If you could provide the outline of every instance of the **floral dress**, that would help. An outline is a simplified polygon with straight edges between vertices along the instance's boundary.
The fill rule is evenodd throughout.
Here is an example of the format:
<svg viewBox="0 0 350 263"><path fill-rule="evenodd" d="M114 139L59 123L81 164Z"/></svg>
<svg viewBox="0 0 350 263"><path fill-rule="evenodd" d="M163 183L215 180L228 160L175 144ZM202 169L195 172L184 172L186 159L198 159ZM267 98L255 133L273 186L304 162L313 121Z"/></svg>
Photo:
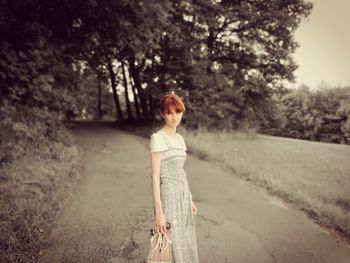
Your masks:
<svg viewBox="0 0 350 263"><path fill-rule="evenodd" d="M173 137L159 130L151 135L150 146L151 152L160 152L161 161L160 170L160 193L161 203L166 220L172 224L170 229L172 241L173 263L198 263L198 257L196 237L195 222L194 215L192 214L191 205L192 196L189 187L185 170L183 168L186 158L186 152L187 148L183 138L180 134L176 133L176 137Z"/></svg>

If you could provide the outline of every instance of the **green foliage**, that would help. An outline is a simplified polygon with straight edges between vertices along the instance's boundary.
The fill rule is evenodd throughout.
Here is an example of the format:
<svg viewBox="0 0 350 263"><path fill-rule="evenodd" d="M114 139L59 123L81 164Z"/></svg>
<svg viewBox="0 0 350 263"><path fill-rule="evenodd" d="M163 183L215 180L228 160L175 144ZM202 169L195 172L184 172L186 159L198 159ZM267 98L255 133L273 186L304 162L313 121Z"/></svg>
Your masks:
<svg viewBox="0 0 350 263"><path fill-rule="evenodd" d="M188 105L189 116L195 116L193 126L203 124L214 127L237 128L242 125L266 126L274 121L269 116L272 110L269 105L273 94L283 93L282 81L293 80L294 61L290 57L296 46L293 34L301 19L310 13L312 5L300 0L283 1L279 0L259 1L179 1L175 0L157 1L123 1L113 0L104 2L88 1L62 2L56 0L45 3L34 3L30 1L15 2L5 1L7 7L2 16L9 18L9 23L0 24L0 30L7 36L8 48L9 59L3 59L5 66L11 60L9 71L2 76L7 79L8 95L14 96L23 105L30 101L34 105L64 115L68 112L74 116L84 107L84 101L93 104L92 80L88 86L77 72L72 69L72 65L78 68L80 62L110 79L119 120L123 118L117 88L119 76L117 62L123 62L128 70L130 82L137 91L135 101L135 110L146 121L152 120L157 113L152 104L156 97L172 88L184 91ZM26 73L28 67L19 63L18 57L25 61L34 61L33 74ZM21 23L9 17L14 14L23 14L26 10L30 11L28 15L19 19ZM202 107L203 100L212 107L208 109ZM84 100L78 91L83 91L86 86ZM16 83L19 75L23 76L23 81ZM17 74L20 68L25 74ZM140 109L137 108L136 101L140 102ZM19 45L21 39L24 45Z"/></svg>
<svg viewBox="0 0 350 263"><path fill-rule="evenodd" d="M75 98L71 95L75 94L74 71L69 69L66 65L57 59L57 51L52 48L47 50L33 49L15 52L8 44L4 43L0 48L0 54L2 55L0 59L1 74L0 125L1 130L0 141L2 142L0 146L1 152L0 163L8 162L17 158L24 154L26 147L36 147L42 136L54 141L59 137L60 128L67 110L73 106Z"/></svg>
<svg viewBox="0 0 350 263"><path fill-rule="evenodd" d="M204 0L200 1L176 1L173 5L174 10L165 34L161 42L161 49L148 54L150 63L146 66L145 73L152 74L151 78L143 78L148 82L149 94L162 94L167 90L177 88L180 94L184 89L188 103L188 114L195 117L191 121L193 126L204 125L215 127L236 128L242 125L266 126L268 122L275 122L269 115L270 101L273 94L284 94L284 89L281 81L293 81L293 72L296 67L291 56L297 45L293 37L294 32L303 17L309 15L312 5L303 1L247 1L217 1ZM156 77L157 83L151 83ZM209 104L211 107L202 107Z"/></svg>
<svg viewBox="0 0 350 263"><path fill-rule="evenodd" d="M328 142L345 143L349 143L349 115L350 87L346 87L326 88L315 91L311 91L307 86L302 86L295 90L290 90L289 93L282 97L279 103L282 105L284 118L287 120L285 125L281 130L279 134L285 136L297 138Z"/></svg>
<svg viewBox="0 0 350 263"><path fill-rule="evenodd" d="M98 112L98 77L96 73L88 67L87 67L82 70L82 74L79 78L78 88L77 89L84 93L84 96L79 96L77 93L76 115L84 111L86 112L85 115L97 120L99 119ZM108 83L105 77L101 77L100 81L101 95L101 111L102 115L101 118L108 117L114 119L112 115L114 111L112 95L109 89Z"/></svg>
<svg viewBox="0 0 350 263"><path fill-rule="evenodd" d="M284 92L282 81L293 81L293 72L296 67L291 56L297 45L293 37L294 32L303 17L309 15L312 5L301 0L284 1L276 0L264 1L213 1L209 0L193 1L168 0L164 1L113 1L103 2L88 1L80 3L80 12L75 20L75 30L70 31L74 39L82 39L83 47L75 49L82 59L87 61L90 67L108 75L113 86L121 73L116 65L122 61L129 70L129 77L137 91L137 99L140 103L143 121L152 120L159 113L153 109L158 106L151 103L170 89L176 89L187 98L189 116L195 116L193 126L206 125L217 127L236 128L245 123L266 125L270 117L263 114L273 94L279 94ZM123 119L117 92L113 90L118 118ZM210 109L201 107L203 100L202 96L207 96L206 101L214 107Z"/></svg>
<svg viewBox="0 0 350 263"><path fill-rule="evenodd" d="M61 34L66 25L67 12L60 12L67 4L56 1L43 2L33 1L16 1L1 1L0 8L0 32L2 39L0 47L0 197L1 214L0 219L0 243L1 259L7 262L26 262L35 258L40 249L39 245L40 229L46 224L57 208L67 189L68 178L72 170L72 166L79 160L77 152L69 152L71 142L64 131L63 122L68 109L74 108L79 93L76 82L79 74L74 68L69 43L63 44L63 37L71 34L68 30Z"/></svg>

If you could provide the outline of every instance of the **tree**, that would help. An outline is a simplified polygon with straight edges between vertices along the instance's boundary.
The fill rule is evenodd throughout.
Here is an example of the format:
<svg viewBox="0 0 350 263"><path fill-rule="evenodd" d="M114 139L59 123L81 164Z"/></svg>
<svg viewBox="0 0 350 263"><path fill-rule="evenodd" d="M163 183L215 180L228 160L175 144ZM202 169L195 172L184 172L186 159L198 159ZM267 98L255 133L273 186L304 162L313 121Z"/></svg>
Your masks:
<svg viewBox="0 0 350 263"><path fill-rule="evenodd" d="M275 93L284 93L281 83L285 81L293 81L292 73L296 68L291 58L291 54L297 46L293 38L293 34L301 19L309 14L312 5L299 1L222 1L218 4L211 1L196 1L197 5L193 9L205 15L197 17L198 22L194 24L198 31L198 36L204 40L198 48L197 52L199 59L207 62L207 73L216 72L231 81L226 83L225 88L231 90L232 96L226 97L228 102L241 105L240 109L233 118L233 121L258 115L269 103L269 98Z"/></svg>
<svg viewBox="0 0 350 263"><path fill-rule="evenodd" d="M286 121L285 125L282 127L281 132L276 134L290 137L313 140L328 142L343 143L348 143L349 133L348 125L349 119L349 104L350 92L349 87L331 87L320 89L312 92L309 87L303 85L296 89L290 91L280 99L280 103L282 106L282 112Z"/></svg>
<svg viewBox="0 0 350 263"><path fill-rule="evenodd" d="M293 81L293 72L296 68L291 56L297 46L293 36L294 32L302 18L309 15L312 5L299 0L287 1L274 0L268 1L222 1L198 0L196 1L173 1L174 10L168 30L164 35L161 42L161 48L150 59L154 79L158 80L157 85L150 85L151 88L160 92L164 91L163 87L176 86L188 92L189 115L197 116L196 119L204 121L216 127L224 122L226 127L238 127L246 118L253 119L257 116L264 118L260 113L268 105L273 94L282 95L285 91L282 84L286 81ZM212 108L202 108L203 104L212 106Z"/></svg>

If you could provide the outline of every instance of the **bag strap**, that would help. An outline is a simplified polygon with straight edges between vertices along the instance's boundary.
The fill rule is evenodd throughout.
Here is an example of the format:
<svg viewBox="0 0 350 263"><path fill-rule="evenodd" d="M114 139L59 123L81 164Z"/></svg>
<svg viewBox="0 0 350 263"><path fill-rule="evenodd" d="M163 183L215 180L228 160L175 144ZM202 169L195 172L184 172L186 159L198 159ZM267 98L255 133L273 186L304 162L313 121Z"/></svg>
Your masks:
<svg viewBox="0 0 350 263"><path fill-rule="evenodd" d="M160 233L159 235L158 233L152 237L151 240L151 248L153 249L157 249L155 248L160 247L162 241L162 237ZM154 241L157 237L157 241L155 245L154 246L153 248Z"/></svg>

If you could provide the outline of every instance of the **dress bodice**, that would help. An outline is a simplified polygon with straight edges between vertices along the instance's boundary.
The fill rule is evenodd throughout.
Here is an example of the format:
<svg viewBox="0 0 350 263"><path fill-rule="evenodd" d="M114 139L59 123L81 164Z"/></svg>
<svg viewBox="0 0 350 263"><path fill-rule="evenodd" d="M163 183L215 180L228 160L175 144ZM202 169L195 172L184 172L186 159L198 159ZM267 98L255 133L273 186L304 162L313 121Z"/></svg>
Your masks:
<svg viewBox="0 0 350 263"><path fill-rule="evenodd" d="M187 177L184 167L187 154L186 152L187 148L183 138L180 134L176 133L176 137L172 137L161 131L158 131L152 134L150 144L151 152L160 152L160 191L162 203L168 217L172 224L181 227L195 224L191 209L191 205L192 195L189 189ZM173 212L172 209L176 209Z"/></svg>
<svg viewBox="0 0 350 263"><path fill-rule="evenodd" d="M158 132L153 133L151 137L150 147L152 152L160 151L161 164L160 171L160 176L179 176L179 172L183 177L184 170L183 169L187 154L186 153L187 148L183 139L180 134L176 133L176 137L172 137L168 135L161 131L156 131Z"/></svg>

